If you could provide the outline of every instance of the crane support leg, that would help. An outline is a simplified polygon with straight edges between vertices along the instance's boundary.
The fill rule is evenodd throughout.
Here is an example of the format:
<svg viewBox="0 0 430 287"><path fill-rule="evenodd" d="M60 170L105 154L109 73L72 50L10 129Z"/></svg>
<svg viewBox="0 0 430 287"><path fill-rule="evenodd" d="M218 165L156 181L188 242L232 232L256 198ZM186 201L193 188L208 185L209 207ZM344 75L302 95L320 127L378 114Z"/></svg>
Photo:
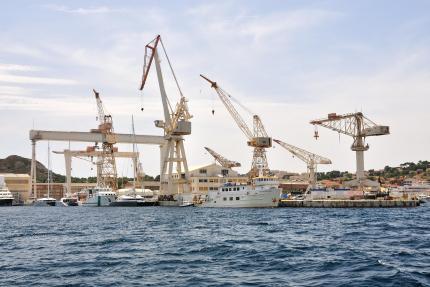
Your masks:
<svg viewBox="0 0 430 287"><path fill-rule="evenodd" d="M66 194L67 196L71 196L71 174L72 160L70 152L66 152L64 153L66 172Z"/></svg>
<svg viewBox="0 0 430 287"><path fill-rule="evenodd" d="M356 151L356 177L358 181L365 179L364 170L364 151Z"/></svg>
<svg viewBox="0 0 430 287"><path fill-rule="evenodd" d="M36 141L34 140L32 140L32 156L31 165L30 178L31 182L29 190L29 198L33 198L33 200L36 200L37 199L37 195L36 176Z"/></svg>
<svg viewBox="0 0 430 287"><path fill-rule="evenodd" d="M316 186L316 182L315 167L312 165L311 165L308 167L309 171L309 182L310 186L314 188Z"/></svg>

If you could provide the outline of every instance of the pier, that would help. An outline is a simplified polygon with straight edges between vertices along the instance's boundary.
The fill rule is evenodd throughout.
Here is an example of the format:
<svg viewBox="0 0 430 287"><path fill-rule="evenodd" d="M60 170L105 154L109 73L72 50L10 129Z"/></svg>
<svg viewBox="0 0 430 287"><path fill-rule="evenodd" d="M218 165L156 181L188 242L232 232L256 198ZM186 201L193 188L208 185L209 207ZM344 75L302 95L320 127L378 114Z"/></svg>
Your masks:
<svg viewBox="0 0 430 287"><path fill-rule="evenodd" d="M364 200L281 200L278 207L301 208L400 208L402 207L407 208L416 207L420 205L419 200L368 200L362 199Z"/></svg>

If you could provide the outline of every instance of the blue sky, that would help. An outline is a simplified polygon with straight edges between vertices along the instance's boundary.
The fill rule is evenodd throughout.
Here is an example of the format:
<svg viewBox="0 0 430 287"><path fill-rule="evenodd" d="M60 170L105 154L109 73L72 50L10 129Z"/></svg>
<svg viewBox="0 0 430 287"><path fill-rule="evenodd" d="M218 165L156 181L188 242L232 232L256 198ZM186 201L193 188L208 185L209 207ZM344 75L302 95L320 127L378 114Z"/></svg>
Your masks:
<svg viewBox="0 0 430 287"><path fill-rule="evenodd" d="M9 1L0 3L0 115L2 123L0 130L4 138L1 143L0 157L15 154L29 157L31 153L28 132L32 127L49 130L88 130L96 126L96 108L91 89L98 88L108 111L113 115L116 132L131 131L131 114L135 116L137 133L160 134L160 130L153 127L153 120L162 118L161 102L153 73L143 97L138 90L145 44L157 35L161 34L185 95L189 98L189 106L193 117L193 133L186 141L189 164L193 166L212 162L210 157L202 147L208 146L230 158L241 162L244 173L250 165L251 151L245 144L245 138L207 84L198 77L200 73L206 74L251 110L261 116L269 133L274 137L331 158L334 163L320 170L355 170L355 155L350 149L351 139L320 128L321 139L314 141L310 120L322 117L331 112L343 113L362 111L375 122L391 126L392 135L367 139L371 149L365 154L365 169L375 168L428 158L429 131L426 125L429 121L430 63L430 2L423 1ZM268 151L269 165L275 169L304 171L306 166L277 147ZM158 152L157 147L141 147L143 165L148 174L158 174ZM88 163L74 161L74 175L84 176L91 172ZM55 155L52 159L54 171L63 172L63 159ZM39 159L46 164L46 142L38 145ZM166 75L171 101L179 99L173 88L171 79ZM119 174L131 173L128 162L119 162ZM67 148L63 143L52 143L54 149ZM72 144L73 149L84 148L84 144ZM251 116L242 114L251 125ZM131 150L130 146L120 146L121 150ZM139 111L142 101L145 108L144 112ZM210 112L213 107L216 111L214 117Z"/></svg>

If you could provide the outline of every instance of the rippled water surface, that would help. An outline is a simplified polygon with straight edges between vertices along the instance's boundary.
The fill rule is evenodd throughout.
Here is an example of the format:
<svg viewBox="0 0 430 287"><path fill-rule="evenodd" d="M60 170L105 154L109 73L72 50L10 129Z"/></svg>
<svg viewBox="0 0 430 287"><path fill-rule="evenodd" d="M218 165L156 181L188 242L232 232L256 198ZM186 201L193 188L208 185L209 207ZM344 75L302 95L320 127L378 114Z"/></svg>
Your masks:
<svg viewBox="0 0 430 287"><path fill-rule="evenodd" d="M215 209L150 207L138 208L83 208L79 207L61 208L11 207L0 208L0 243L1 247L0 286L122 286L126 285L165 286L430 286L430 204L418 208L405 209Z"/></svg>

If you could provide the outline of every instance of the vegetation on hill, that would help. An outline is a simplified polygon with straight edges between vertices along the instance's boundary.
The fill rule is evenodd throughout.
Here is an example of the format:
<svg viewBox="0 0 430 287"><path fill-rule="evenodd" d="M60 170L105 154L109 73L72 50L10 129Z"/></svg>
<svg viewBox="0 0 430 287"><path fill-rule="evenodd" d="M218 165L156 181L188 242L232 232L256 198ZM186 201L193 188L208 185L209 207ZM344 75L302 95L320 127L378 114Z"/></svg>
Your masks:
<svg viewBox="0 0 430 287"><path fill-rule="evenodd" d="M373 180L378 180L378 178L387 179L402 179L402 178L418 176L423 179L430 180L430 162L425 160L423 161L418 161L418 163L409 162L403 163L398 167L394 167L386 166L381 170L377 170L371 169L367 171L368 177ZM346 171L342 172L334 170L329 172L318 172L317 175L319 180L330 179L335 179L348 180L352 179L354 175Z"/></svg>
<svg viewBox="0 0 430 287"><path fill-rule="evenodd" d="M0 173L30 174L31 166L31 159L30 159L15 155L12 155L0 160ZM43 183L47 183L48 173L48 169L41 163L37 160L36 167L37 182ZM86 182L93 183L97 182L97 177L72 177L71 179L73 183L84 183ZM64 183L66 180L65 176L51 171L52 183ZM122 177L117 179L120 187L134 180L131 178L126 177ZM149 181L156 180L152 176L145 175L143 181Z"/></svg>

